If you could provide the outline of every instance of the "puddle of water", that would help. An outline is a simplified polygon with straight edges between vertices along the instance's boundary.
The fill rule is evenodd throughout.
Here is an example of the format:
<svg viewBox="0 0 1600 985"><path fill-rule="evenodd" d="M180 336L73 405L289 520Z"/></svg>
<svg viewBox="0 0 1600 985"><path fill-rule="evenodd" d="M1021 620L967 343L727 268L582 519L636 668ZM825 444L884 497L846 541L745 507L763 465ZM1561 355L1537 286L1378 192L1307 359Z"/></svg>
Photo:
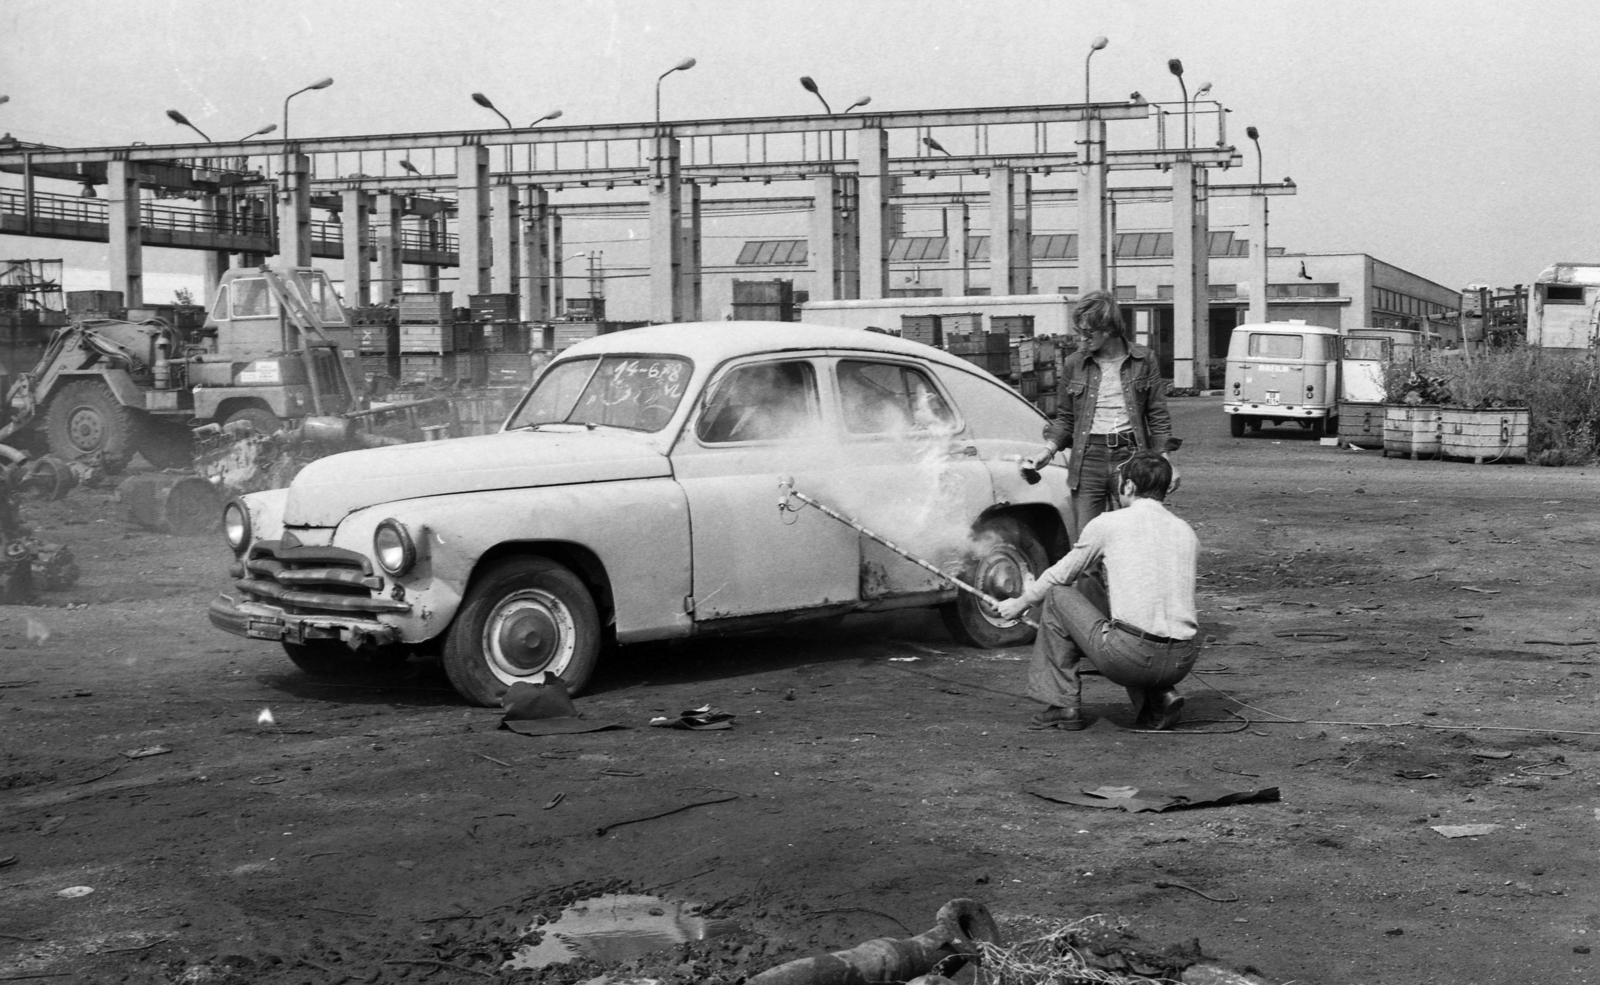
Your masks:
<svg viewBox="0 0 1600 985"><path fill-rule="evenodd" d="M623 962L673 945L734 932L739 927L734 920L707 919L692 912L694 905L647 895L608 894L567 906L555 920L543 925L530 925L523 933L543 932L541 942L517 947L503 969L536 969L572 961L579 957L609 963Z"/></svg>

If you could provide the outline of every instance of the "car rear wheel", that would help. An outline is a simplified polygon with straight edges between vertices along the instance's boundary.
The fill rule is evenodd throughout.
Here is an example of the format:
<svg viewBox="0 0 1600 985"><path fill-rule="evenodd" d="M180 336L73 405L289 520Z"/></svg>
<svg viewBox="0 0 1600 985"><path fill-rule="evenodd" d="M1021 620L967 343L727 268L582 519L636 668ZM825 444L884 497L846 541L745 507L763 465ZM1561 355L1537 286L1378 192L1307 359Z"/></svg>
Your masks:
<svg viewBox="0 0 1600 985"><path fill-rule="evenodd" d="M480 705L496 708L511 685L520 681L536 681L546 672L561 678L570 694L581 693L598 663L602 632L598 610L589 589L569 568L543 557L522 557L500 561L474 582L445 638L443 664L447 677L462 696Z"/></svg>
<svg viewBox="0 0 1600 985"><path fill-rule="evenodd" d="M1231 416L1229 420L1231 436L1235 438L1239 438L1244 436L1246 428L1246 420L1244 416L1236 414Z"/></svg>
<svg viewBox="0 0 1600 985"><path fill-rule="evenodd" d="M991 596L1002 599L1016 597L1023 592L1024 573L1036 577L1048 567L1048 559L1043 546L1030 529L1014 518L1000 517L981 522L974 530L975 554L966 571L966 581ZM942 606L941 614L948 629L960 642L984 648L999 648L1028 644L1033 638L1035 630L1023 622L1003 620L980 600L965 591L957 599Z"/></svg>

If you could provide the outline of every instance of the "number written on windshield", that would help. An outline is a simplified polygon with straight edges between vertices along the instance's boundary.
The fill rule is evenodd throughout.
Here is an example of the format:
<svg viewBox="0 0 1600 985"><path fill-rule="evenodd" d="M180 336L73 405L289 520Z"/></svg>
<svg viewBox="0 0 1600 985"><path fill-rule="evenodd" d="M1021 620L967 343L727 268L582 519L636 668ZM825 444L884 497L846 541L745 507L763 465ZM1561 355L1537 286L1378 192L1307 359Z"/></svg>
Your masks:
<svg viewBox="0 0 1600 985"><path fill-rule="evenodd" d="M660 356L615 356L572 359L556 363L543 375L509 427L513 429L546 424L575 424L614 427L650 432L661 430L670 420L684 394L690 375L690 364L681 358Z"/></svg>

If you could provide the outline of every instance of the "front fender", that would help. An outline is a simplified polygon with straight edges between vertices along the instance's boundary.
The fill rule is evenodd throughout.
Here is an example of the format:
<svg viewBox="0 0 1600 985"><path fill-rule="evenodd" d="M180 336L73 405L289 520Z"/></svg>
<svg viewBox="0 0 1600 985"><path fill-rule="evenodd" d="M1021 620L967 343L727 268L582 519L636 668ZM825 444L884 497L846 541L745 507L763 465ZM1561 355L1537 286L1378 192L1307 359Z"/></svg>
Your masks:
<svg viewBox="0 0 1600 985"><path fill-rule="evenodd" d="M669 478L463 493L378 505L351 513L340 525L332 543L373 557L372 536L381 520L392 518L407 526L416 544L419 558L412 571L390 581L399 586L413 610L408 614L384 615L381 620L398 625L407 642L420 642L441 634L453 619L472 580L492 551L539 553L542 544L576 547L597 557L609 584L619 642L687 635L693 624L683 602L692 590L688 505L679 485Z"/></svg>

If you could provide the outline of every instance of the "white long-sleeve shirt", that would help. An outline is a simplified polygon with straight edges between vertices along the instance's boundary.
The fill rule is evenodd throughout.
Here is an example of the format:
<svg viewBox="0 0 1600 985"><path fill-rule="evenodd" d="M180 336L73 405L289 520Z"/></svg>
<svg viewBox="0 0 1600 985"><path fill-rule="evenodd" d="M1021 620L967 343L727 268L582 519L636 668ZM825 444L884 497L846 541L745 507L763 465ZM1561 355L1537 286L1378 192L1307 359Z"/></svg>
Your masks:
<svg viewBox="0 0 1600 985"><path fill-rule="evenodd" d="M1198 630L1194 597L1198 540L1191 526L1167 510L1159 500L1140 498L1124 509L1102 513L1085 526L1078 542L1066 556L1046 570L1021 597L1031 606L1043 600L1050 588L1070 584L1098 559L1104 558L1112 616L1121 622L1151 634L1181 641L1194 637Z"/></svg>

